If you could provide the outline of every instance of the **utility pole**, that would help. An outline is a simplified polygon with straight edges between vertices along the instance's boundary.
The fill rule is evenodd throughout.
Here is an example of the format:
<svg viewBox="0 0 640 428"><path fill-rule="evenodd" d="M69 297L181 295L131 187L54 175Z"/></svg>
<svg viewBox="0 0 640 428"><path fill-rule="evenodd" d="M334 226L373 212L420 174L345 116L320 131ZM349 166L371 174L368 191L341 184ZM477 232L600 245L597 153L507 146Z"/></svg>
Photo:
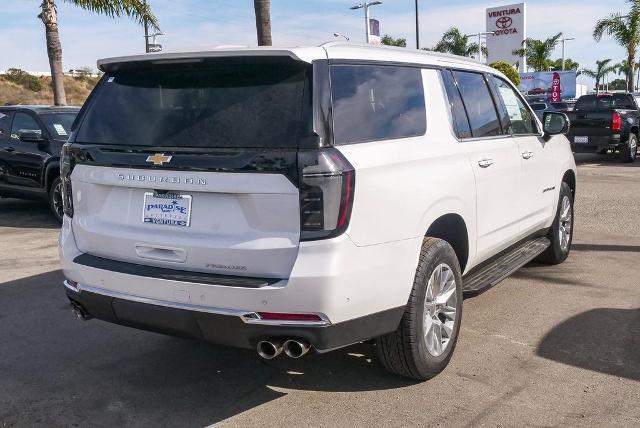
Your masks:
<svg viewBox="0 0 640 428"><path fill-rule="evenodd" d="M416 39L416 49L420 49L419 36L419 9L418 0L415 0L415 19Z"/></svg>
<svg viewBox="0 0 640 428"><path fill-rule="evenodd" d="M562 63L561 70L564 71L565 69L565 43L566 41L575 40L575 38L573 37L564 37L560 39L562 46Z"/></svg>
<svg viewBox="0 0 640 428"><path fill-rule="evenodd" d="M372 6L382 4L382 1L372 1L370 2L366 2L355 5L349 8L352 10L355 10L363 8L365 17L365 25L366 43L369 44L370 42L369 16L369 7Z"/></svg>
<svg viewBox="0 0 640 428"><path fill-rule="evenodd" d="M145 12L145 14L143 18L144 28L145 36L144 34L145 44L145 52L149 54L149 41L148 26L148 22L146 14L146 11L148 7L147 4L147 0L144 0Z"/></svg>

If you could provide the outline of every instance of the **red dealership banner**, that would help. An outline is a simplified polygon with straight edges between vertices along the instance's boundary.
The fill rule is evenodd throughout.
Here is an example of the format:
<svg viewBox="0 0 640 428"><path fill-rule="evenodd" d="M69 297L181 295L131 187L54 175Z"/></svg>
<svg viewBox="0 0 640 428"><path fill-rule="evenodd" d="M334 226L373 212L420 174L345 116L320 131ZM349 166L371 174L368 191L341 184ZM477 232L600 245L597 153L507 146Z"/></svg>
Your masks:
<svg viewBox="0 0 640 428"><path fill-rule="evenodd" d="M561 99L561 91L560 78L560 74L554 71L552 79L551 94L551 101L554 102L559 102Z"/></svg>

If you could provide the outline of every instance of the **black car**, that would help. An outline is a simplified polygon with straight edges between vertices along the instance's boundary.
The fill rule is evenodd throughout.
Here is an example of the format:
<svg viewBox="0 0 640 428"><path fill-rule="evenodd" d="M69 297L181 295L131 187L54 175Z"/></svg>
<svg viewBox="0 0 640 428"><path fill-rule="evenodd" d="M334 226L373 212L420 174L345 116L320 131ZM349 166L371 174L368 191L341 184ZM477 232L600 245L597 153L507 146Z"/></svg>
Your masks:
<svg viewBox="0 0 640 428"><path fill-rule="evenodd" d="M18 198L47 200L55 217L60 221L62 220L62 205L59 172L59 160L62 146L67 139L73 122L79 111L79 107L57 107L16 105L14 106L0 106L0 196Z"/></svg>
<svg viewBox="0 0 640 428"><path fill-rule="evenodd" d="M577 153L593 153L604 154L610 152L618 152L622 162L634 162L637 156L638 140L640 133L640 107L637 100L633 95L625 93L618 93L612 94L606 93L594 95L586 95L579 98L573 111L567 113L571 125L568 137L571 143L572 150Z"/></svg>

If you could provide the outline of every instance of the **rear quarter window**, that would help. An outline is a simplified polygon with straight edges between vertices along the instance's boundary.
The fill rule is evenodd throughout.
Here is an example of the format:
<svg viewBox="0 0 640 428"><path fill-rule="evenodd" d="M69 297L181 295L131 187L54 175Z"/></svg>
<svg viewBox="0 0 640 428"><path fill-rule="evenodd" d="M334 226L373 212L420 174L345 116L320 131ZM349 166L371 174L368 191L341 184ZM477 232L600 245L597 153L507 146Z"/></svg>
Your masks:
<svg viewBox="0 0 640 428"><path fill-rule="evenodd" d="M421 69L416 67L377 65L337 65L330 65L330 72L335 144L345 144L379 140L395 139L423 135L426 131L426 111Z"/></svg>

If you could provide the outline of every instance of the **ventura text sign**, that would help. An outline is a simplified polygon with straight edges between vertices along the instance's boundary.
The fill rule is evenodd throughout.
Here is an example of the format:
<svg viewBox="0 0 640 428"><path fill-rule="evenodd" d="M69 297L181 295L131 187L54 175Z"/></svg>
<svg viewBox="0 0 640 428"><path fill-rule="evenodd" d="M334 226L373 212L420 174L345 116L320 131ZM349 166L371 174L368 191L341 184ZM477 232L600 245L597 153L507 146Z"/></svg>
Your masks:
<svg viewBox="0 0 640 428"><path fill-rule="evenodd" d="M499 60L505 61L512 65L519 64L519 71L525 71L526 64L523 58L513 55L513 51L522 47L522 43L526 37L526 4L523 3L490 8L486 8L486 31L493 34L487 34L488 63Z"/></svg>
<svg viewBox="0 0 640 428"><path fill-rule="evenodd" d="M558 101L561 99L576 98L576 71L551 71L549 72L542 72L520 73L521 82L518 89L526 95L539 96L542 98L546 98L552 101Z"/></svg>

